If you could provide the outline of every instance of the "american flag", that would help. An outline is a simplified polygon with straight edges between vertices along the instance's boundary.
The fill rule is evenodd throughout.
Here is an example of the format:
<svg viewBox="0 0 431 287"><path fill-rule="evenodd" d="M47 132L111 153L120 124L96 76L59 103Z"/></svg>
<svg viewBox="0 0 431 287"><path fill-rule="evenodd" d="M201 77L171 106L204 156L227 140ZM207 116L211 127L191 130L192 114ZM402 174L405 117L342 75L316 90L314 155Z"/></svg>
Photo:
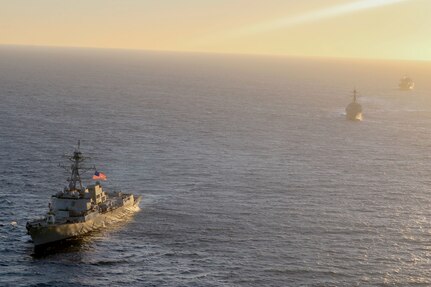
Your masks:
<svg viewBox="0 0 431 287"><path fill-rule="evenodd" d="M101 172L95 171L95 174L93 176L93 180L106 180L107 178L105 174Z"/></svg>

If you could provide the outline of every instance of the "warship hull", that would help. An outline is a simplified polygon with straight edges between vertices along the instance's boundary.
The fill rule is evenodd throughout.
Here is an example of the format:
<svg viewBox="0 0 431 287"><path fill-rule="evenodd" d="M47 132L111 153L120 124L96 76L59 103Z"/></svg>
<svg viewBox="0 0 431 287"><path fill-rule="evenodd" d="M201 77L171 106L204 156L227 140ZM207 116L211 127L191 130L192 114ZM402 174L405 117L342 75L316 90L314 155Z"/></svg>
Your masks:
<svg viewBox="0 0 431 287"><path fill-rule="evenodd" d="M348 114L346 115L346 119L350 121L362 121L362 113L357 113L355 114Z"/></svg>
<svg viewBox="0 0 431 287"><path fill-rule="evenodd" d="M352 121L361 121L362 119L362 106L358 103L356 101L356 90L354 90L354 97L353 102L350 103L346 108L346 119Z"/></svg>
<svg viewBox="0 0 431 287"><path fill-rule="evenodd" d="M402 91L409 91L414 89L415 85L415 84L412 79L406 76L400 80L399 87L399 89Z"/></svg>
<svg viewBox="0 0 431 287"><path fill-rule="evenodd" d="M37 227L30 228L28 231L34 243L34 245L38 247L46 245L66 239L84 235L90 232L104 227L117 218L122 218L125 214L129 214L137 209L141 198L140 196L136 200L130 201L126 204L118 207L112 210L101 213L98 213L82 222L73 223L53 224Z"/></svg>
<svg viewBox="0 0 431 287"><path fill-rule="evenodd" d="M414 89L414 86L399 86L399 90L402 91L410 91Z"/></svg>

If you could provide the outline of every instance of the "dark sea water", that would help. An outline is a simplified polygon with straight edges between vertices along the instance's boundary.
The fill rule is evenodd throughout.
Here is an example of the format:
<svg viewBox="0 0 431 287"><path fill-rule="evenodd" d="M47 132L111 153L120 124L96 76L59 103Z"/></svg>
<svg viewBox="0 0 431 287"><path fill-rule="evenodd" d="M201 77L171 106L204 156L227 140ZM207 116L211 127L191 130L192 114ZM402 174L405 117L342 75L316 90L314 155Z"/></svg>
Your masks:
<svg viewBox="0 0 431 287"><path fill-rule="evenodd" d="M431 63L421 63L307 59L91 50L1 47L0 52L0 286L431 286ZM48 254L35 254L25 227L27 220L44 214L51 194L63 188L67 174L57 165L64 162L63 154L72 151L79 138L82 152L108 176L106 186L143 196L141 210L132 217ZM354 87L358 89L364 110L364 121L357 123L345 121L343 113ZM412 92L397 91L398 80L406 73L415 78L417 89Z"/></svg>

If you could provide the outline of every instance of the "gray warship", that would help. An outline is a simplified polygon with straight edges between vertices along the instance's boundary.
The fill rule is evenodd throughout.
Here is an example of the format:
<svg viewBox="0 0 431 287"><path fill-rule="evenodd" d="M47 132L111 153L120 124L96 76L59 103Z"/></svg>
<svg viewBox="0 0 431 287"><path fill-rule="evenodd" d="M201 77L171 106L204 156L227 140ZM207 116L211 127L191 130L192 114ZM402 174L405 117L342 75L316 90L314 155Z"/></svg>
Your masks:
<svg viewBox="0 0 431 287"><path fill-rule="evenodd" d="M400 80L399 85L400 90L406 91L413 90L415 85L414 81L409 77L407 76L405 76Z"/></svg>
<svg viewBox="0 0 431 287"><path fill-rule="evenodd" d="M354 89L353 94L353 100L346 108L346 118L347 120L356 121L361 121L362 119L362 107L357 101L357 93L356 89Z"/></svg>
<svg viewBox="0 0 431 287"><path fill-rule="evenodd" d="M80 171L92 170L94 167L85 167L82 163L85 159L80 150L80 145L78 140L78 146L73 153L68 159L73 163L69 167L63 166L71 171L71 176L67 180L69 183L67 187L52 196L48 211L43 218L38 219L27 222L26 228L34 243L35 247L45 246L49 244L82 235L105 226L113 218L122 216L125 212L137 210L141 197L136 197L132 194L127 194L120 192L109 193L104 191L102 186L98 180L94 184L84 187L81 180ZM102 180L105 175L96 171L97 176L93 176L94 180L98 175Z"/></svg>

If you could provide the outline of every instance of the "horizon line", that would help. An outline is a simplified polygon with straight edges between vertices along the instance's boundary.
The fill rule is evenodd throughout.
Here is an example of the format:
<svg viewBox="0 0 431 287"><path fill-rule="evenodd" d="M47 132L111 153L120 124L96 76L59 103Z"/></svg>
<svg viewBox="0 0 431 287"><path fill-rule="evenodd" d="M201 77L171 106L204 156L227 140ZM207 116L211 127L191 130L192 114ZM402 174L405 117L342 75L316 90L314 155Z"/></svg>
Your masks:
<svg viewBox="0 0 431 287"><path fill-rule="evenodd" d="M0 43L0 48L5 47L28 48L62 49L98 50L113 51L147 52L149 53L153 52L166 53L191 54L219 55L234 56L244 56L267 57L309 59L355 60L374 61L390 61L413 62L431 62L431 59L395 58L386 58L351 56L332 56L291 54L277 53L251 53L231 52L223 51L219 52L199 50L178 50L162 49L154 50L156 49L135 48L113 47L85 46L48 45L44 44L22 44Z"/></svg>

